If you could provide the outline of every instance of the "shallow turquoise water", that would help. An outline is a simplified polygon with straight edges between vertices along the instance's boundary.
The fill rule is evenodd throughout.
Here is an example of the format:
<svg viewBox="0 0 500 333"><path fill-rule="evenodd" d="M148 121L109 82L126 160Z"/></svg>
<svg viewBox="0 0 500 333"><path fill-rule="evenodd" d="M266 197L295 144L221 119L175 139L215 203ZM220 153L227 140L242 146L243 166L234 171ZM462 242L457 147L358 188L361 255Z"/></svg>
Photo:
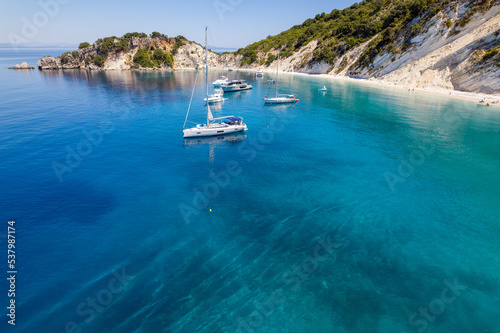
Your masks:
<svg viewBox="0 0 500 333"><path fill-rule="evenodd" d="M76 328L89 332L500 332L500 250L499 239L500 193L500 113L497 109L476 107L475 103L310 76L281 75L283 91L297 94L301 102L287 107L263 107L267 81L233 71L230 75L248 79L255 89L226 96L230 99L213 115L242 115L250 130L243 136L185 142L180 132L197 72L25 72L1 69L0 131L1 220L16 219L18 243L18 332L64 332ZM198 123L204 120L202 101L204 72L199 72L196 93L189 119ZM9 55L4 51L1 67L14 64ZM67 159L68 151L79 151L80 156ZM325 84L329 90L325 95L316 90ZM211 81L224 72L210 72Z"/></svg>

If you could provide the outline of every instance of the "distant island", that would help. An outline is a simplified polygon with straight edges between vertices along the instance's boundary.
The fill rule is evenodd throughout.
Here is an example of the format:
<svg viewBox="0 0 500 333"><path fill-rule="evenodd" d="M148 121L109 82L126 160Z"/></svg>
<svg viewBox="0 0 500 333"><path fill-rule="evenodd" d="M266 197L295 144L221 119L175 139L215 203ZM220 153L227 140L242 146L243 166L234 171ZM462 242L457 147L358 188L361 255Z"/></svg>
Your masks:
<svg viewBox="0 0 500 333"><path fill-rule="evenodd" d="M386 84L416 88L449 89L494 94L500 93L500 9L499 0L468 1L432 0L372 0L354 4L342 10L334 10L329 14L322 13L275 36L271 36L233 52L216 53L209 51L209 63L211 68L275 69L276 56L280 53L280 71L326 75L374 80ZM39 60L37 66L40 70L55 69L102 69L106 70L125 69L156 70L198 69L204 68L204 47L181 36L172 37L156 32L149 34L133 32L120 37L113 36L100 39L92 43L81 43L78 50L65 53L58 57L44 57Z"/></svg>

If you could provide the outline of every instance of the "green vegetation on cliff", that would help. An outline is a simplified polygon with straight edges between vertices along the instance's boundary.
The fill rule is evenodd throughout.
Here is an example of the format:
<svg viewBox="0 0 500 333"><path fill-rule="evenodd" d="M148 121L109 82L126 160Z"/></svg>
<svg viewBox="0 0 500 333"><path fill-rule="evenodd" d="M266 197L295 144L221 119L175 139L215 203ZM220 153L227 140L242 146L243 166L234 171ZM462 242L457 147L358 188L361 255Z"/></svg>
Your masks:
<svg viewBox="0 0 500 333"><path fill-rule="evenodd" d="M93 59L94 64L95 64L100 67L102 67L104 64L105 59L101 56L100 55L96 55Z"/></svg>
<svg viewBox="0 0 500 333"><path fill-rule="evenodd" d="M91 45L87 42L83 42L81 43L80 43L78 48L81 49L89 47Z"/></svg>
<svg viewBox="0 0 500 333"><path fill-rule="evenodd" d="M254 43L238 50L236 54L243 55L242 65L254 63L258 58L258 53L262 52L266 55L263 60L268 64L273 60L268 53L271 49L279 50L282 58L290 56L300 48L314 40L319 41L314 50L312 62L324 61L330 64L334 63L337 57L366 41L372 39L359 61L357 65L363 67L368 66L378 54L385 50L396 53L411 46L409 41L413 35L418 34L423 26L418 22L425 22L437 14L447 5L451 5L449 0L365 0L342 10L336 9L327 14L322 13L274 36L269 36L265 39ZM471 17L476 11L489 9L497 0L479 0L473 3L469 13L457 24L461 26L467 24ZM405 40L398 49L395 43L396 37L402 33ZM412 21L411 31L407 34L405 28L409 28ZM458 4L456 0L452 4ZM447 27L451 27L450 21Z"/></svg>
<svg viewBox="0 0 500 333"><path fill-rule="evenodd" d="M149 37L153 39L162 39L168 43L173 44L172 53L167 51L166 47L155 49L155 46L139 48L133 59L135 67L157 68L161 67L165 64L171 67L173 66L174 59L172 54L175 54L180 46L184 45L187 40L184 36L179 36L171 38L164 34L155 31L151 33ZM149 38L146 33L133 32L127 33L120 37L113 36L101 38L94 42L97 48L97 54L91 59L85 59L86 64L92 62L101 68L110 52L118 52L127 51L134 47L133 38ZM84 49L92 45L87 42L81 42L78 49ZM76 59L78 52L75 56Z"/></svg>
<svg viewBox="0 0 500 333"><path fill-rule="evenodd" d="M172 67L173 63L173 58L172 53L166 52L159 48L157 49L151 50L151 48L139 48L134 57L133 62L139 66L147 68L158 68L165 64Z"/></svg>

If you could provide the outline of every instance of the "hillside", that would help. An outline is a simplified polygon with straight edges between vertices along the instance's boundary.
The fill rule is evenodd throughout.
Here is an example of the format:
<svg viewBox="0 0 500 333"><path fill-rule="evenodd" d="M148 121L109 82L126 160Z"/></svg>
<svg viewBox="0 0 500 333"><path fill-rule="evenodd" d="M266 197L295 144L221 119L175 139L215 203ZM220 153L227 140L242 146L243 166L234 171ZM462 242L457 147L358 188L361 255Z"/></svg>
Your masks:
<svg viewBox="0 0 500 333"><path fill-rule="evenodd" d="M450 89L494 94L500 91L500 0L372 0L354 4L346 9L319 14L279 34L254 43L233 53L217 54L209 51L209 64L211 68L238 68L275 70L277 53L280 53L280 71L296 72L375 80L383 83L415 88ZM118 38L114 36L97 40L93 45L83 42L78 50L66 53L56 58L44 57L38 61L38 69L82 68L91 69L191 69L204 67L205 57L204 47L181 36L170 38L154 31L149 37L143 33L130 33Z"/></svg>
<svg viewBox="0 0 500 333"><path fill-rule="evenodd" d="M454 89L490 93L500 92L500 11L499 1L450 1L446 0L429 1L419 0L395 1L373 0L355 4L341 11L335 10L328 14L323 13L275 36L271 36L237 51L237 55L243 56L240 65L247 68L274 67L276 55L280 51L280 69L284 71L321 74L377 80L385 83L413 87Z"/></svg>
<svg viewBox="0 0 500 333"><path fill-rule="evenodd" d="M139 69L143 70L160 69L176 69L205 68L205 52L203 47L198 44L180 36L170 38L157 32L153 32L149 37L144 33L128 33L121 37L113 36L99 39L92 44L85 42L81 43L78 50L67 52L57 57L43 57L38 61L37 66L40 70L63 69L100 69L104 70L127 69ZM212 66L219 66L219 55L210 51L209 59Z"/></svg>

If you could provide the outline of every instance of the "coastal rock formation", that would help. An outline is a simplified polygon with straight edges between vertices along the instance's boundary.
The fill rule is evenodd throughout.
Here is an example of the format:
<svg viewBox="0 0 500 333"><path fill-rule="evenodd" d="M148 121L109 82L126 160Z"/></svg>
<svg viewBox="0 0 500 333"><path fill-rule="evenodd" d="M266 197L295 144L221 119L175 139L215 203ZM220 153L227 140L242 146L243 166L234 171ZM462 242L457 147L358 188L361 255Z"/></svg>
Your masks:
<svg viewBox="0 0 500 333"><path fill-rule="evenodd" d="M47 70L58 69L62 68L61 65L61 59L58 57L54 58L50 56L46 56L38 60L37 65L38 69L43 70Z"/></svg>
<svg viewBox="0 0 500 333"><path fill-rule="evenodd" d="M119 47L119 40L115 38L114 43L104 54L100 45L96 44L71 52L67 52L55 58L50 56L44 57L38 60L37 67L41 70L64 69L80 69L120 70L137 69L143 70L164 69L189 69L204 68L205 62L204 48L196 43L188 41L183 41L176 45L177 41L169 38L133 37L128 41L128 45L124 48ZM141 48L152 54L154 50L160 49L164 53L174 53L172 67L165 63L158 66L144 67L139 63L134 63L134 57ZM220 62L217 53L210 52L209 57L212 66L219 66Z"/></svg>
<svg viewBox="0 0 500 333"><path fill-rule="evenodd" d="M421 33L413 34L409 32L411 26L418 24L420 17L415 18L395 39L395 46L393 52L386 51L379 53L367 66L360 63L360 58L366 54L366 47L380 35L378 35L338 56L332 65L322 61L316 62L307 60L312 58L317 41L315 40L304 46L287 58L280 60L280 71L325 74L341 77L368 79L386 84L411 88L450 89L493 94L500 93L500 17L500 6L493 6L486 12L479 11L468 17L469 23L462 28L455 24L467 16L468 8L465 3L459 3L439 12L431 19L422 23L420 27ZM246 68L258 68L259 64L252 64ZM269 67L271 69L276 66L274 61ZM268 54L274 54L272 49ZM267 56L260 53L260 57Z"/></svg>
<svg viewBox="0 0 500 333"><path fill-rule="evenodd" d="M492 94L500 94L500 7L498 0L482 1L457 0L453 1L436 1L425 10L422 2L409 0L395 3L391 2L387 3L389 12L379 9L380 26L374 23L374 28L382 31L362 40L354 38L358 33L342 21L340 27L325 23L327 19L335 21L347 17L357 20L358 28L365 28L375 20L377 10L369 3L356 4L343 11L319 15L313 20L306 20L302 25L296 26L276 36L271 36L238 52L250 56L256 51L255 59L273 59L278 50L273 48L267 51L268 46L277 40L285 40L287 44L278 49L285 53L280 62L280 70L288 72L327 74L335 77L367 79L385 84L409 88L440 89L450 89ZM297 31L306 31L310 29L319 31L321 39L314 39L297 48L300 41L294 42ZM272 71L276 66L275 61L264 65L250 58L249 63L242 67L255 69L265 67ZM362 6L369 7L364 12L371 12L370 20L364 21L362 17ZM407 23L387 23L397 14L400 18ZM343 35L334 29L350 31ZM420 13L412 17L411 11ZM327 18L336 15L338 19Z"/></svg>
<svg viewBox="0 0 500 333"><path fill-rule="evenodd" d="M500 9L499 0L486 0L478 2L471 0L434 1L406 0L395 2L379 1L356 4L342 11L335 10L328 14L323 13L276 36L272 36L232 53L217 54L209 51L208 61L211 68L226 69L231 68L275 70L277 54L280 54L280 71L330 75L335 77L368 79L390 85L412 88L447 89L493 94L500 94ZM102 39L92 45L54 58L46 57L39 60L37 66L40 70L77 68L110 70L117 69L165 70L170 69L203 69L205 65L205 49L197 43L188 41L182 37L170 38L164 37L134 37L127 39L112 37L106 38L108 45L104 51ZM163 53L172 58L170 62L161 57ZM352 26L344 26L350 20L356 23ZM154 60L158 51L162 61ZM360 35L361 30L365 37L353 38ZM379 6L384 3L389 7Z"/></svg>
<svg viewBox="0 0 500 333"><path fill-rule="evenodd" d="M19 64L14 65L16 66L10 67L8 68L10 69L34 69L34 67L29 65L28 63L24 62L23 63L19 65Z"/></svg>

